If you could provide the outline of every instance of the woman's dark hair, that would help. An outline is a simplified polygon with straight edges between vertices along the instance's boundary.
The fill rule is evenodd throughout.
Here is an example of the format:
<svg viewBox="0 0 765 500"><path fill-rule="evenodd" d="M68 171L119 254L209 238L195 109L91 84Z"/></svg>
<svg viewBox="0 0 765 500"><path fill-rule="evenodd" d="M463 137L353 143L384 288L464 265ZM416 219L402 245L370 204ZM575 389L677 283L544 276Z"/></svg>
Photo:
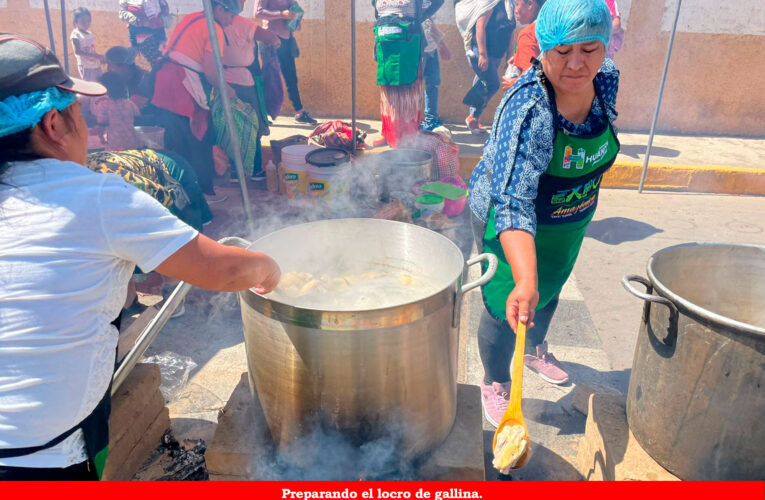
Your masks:
<svg viewBox="0 0 765 500"><path fill-rule="evenodd" d="M0 138L0 183L2 183L2 177L10 165L15 162L33 161L42 158L39 154L30 150L31 144L31 138L34 127L32 127ZM74 119L71 114L71 106L60 112L69 126L74 127L75 125Z"/></svg>
<svg viewBox="0 0 765 500"><path fill-rule="evenodd" d="M93 18L90 12L87 8L83 7L77 7L73 12L73 22L76 24L81 17L86 16Z"/></svg>
<svg viewBox="0 0 765 500"><path fill-rule="evenodd" d="M39 156L27 151L30 145L31 139L32 127L4 137L0 137L0 179L11 163L18 161L26 161L39 158Z"/></svg>
<svg viewBox="0 0 765 500"><path fill-rule="evenodd" d="M115 100L122 99L129 99L129 92L127 83L123 77L114 72L105 72L100 79L100 83L106 87L108 97Z"/></svg>

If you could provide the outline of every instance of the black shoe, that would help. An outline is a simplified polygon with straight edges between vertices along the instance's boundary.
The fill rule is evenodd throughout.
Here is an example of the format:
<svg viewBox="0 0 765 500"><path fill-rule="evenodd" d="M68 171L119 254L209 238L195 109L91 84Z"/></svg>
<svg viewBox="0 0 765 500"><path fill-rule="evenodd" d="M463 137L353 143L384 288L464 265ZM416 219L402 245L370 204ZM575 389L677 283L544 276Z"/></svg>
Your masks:
<svg viewBox="0 0 765 500"><path fill-rule="evenodd" d="M294 119L295 123L304 124L317 125L318 121L311 117L307 111L303 111L296 115Z"/></svg>
<svg viewBox="0 0 765 500"><path fill-rule="evenodd" d="M266 180L266 176L265 171L261 170L258 172L253 173L251 177L251 181L255 181L254 182Z"/></svg>

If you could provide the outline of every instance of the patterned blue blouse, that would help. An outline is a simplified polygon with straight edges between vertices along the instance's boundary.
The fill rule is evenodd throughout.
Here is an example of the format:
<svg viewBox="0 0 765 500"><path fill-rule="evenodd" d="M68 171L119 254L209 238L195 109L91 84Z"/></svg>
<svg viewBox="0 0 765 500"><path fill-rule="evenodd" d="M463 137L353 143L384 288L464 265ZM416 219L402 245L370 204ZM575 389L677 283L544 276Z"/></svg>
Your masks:
<svg viewBox="0 0 765 500"><path fill-rule="evenodd" d="M536 231L535 203L540 176L545 172L552 158L555 135L552 112L545 86L540 79L541 68L532 65L504 96L495 114L491 135L484 148L483 157L474 170L470 180L469 204L473 214L486 224L490 209L494 206L496 234L508 229L520 229L535 235ZM607 58L593 81L607 109L603 111L600 99L596 98L584 124L574 125L558 113L558 122L565 132L577 135L588 136L602 133L607 125L606 118L613 124L617 116L615 105L618 88L619 72L612 60Z"/></svg>

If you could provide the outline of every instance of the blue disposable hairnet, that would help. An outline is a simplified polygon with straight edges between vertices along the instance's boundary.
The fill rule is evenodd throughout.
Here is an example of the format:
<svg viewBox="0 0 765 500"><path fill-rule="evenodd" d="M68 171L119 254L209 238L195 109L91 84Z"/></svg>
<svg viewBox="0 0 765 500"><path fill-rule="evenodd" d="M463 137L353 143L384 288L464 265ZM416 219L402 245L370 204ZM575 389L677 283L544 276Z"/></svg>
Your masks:
<svg viewBox="0 0 765 500"><path fill-rule="evenodd" d="M62 90L56 87L46 89L16 96L10 96L0 102L0 137L4 137L33 127L38 124L45 114L53 108L62 111L72 105L77 99L77 94Z"/></svg>
<svg viewBox="0 0 765 500"><path fill-rule="evenodd" d="M539 12L536 23L536 36L542 53L560 45L569 45L594 41L599 41L608 46L612 29L612 19L608 8L604 0L547 0Z"/></svg>

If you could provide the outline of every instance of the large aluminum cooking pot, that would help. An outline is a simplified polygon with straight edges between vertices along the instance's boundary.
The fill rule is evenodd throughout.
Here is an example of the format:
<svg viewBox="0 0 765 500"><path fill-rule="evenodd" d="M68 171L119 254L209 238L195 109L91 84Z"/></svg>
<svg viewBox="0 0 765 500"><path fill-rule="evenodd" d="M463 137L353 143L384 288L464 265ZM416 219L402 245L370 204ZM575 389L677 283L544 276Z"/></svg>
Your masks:
<svg viewBox="0 0 765 500"><path fill-rule="evenodd" d="M465 263L458 247L440 234L411 224L375 219L335 219L293 226L272 233L254 242L248 249L264 252L274 257L283 271L302 270L310 260L311 266L329 269L343 262L384 266L431 277L437 286L438 292L415 301L378 309L331 311L300 308L248 291L239 293L243 322L251 390L262 406L269 429L276 443L282 446L304 435L319 424L347 435L356 444L391 436L403 458L414 458L433 449L449 434L456 412L458 337L461 297L466 292L488 282L496 270L496 257L487 254L479 255ZM476 281L462 286L465 267L488 260L487 271Z"/></svg>
<svg viewBox="0 0 765 500"><path fill-rule="evenodd" d="M623 283L629 292L646 301L634 358L627 402L627 414L629 425L639 443L658 463L683 480L765 480L765 246L712 243L693 243L666 248L653 255L647 263L648 280L637 276L624 276ZM642 283L649 293L641 293L630 282Z"/></svg>

